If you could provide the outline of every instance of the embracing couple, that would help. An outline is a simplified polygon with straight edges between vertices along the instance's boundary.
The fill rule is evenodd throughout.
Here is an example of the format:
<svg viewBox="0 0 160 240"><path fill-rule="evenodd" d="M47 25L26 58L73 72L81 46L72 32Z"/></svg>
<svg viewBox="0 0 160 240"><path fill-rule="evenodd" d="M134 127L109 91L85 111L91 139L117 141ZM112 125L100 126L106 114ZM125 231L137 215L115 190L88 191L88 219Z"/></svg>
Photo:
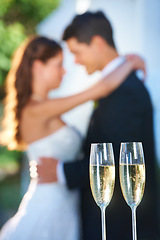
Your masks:
<svg viewBox="0 0 160 240"><path fill-rule="evenodd" d="M47 98L48 91L59 86L65 71L62 65L63 56L61 47L55 41L40 37L35 37L26 46L19 65L14 75L14 87L17 93L16 105L8 112L8 116L16 110L15 118L19 125L7 126L5 132L10 127L13 132L12 140L6 140L5 144L14 149L23 149L26 145L30 160L40 161L37 167L39 177L31 180L30 186L21 203L17 214L4 225L0 234L0 240L39 240L43 239L52 240L94 240L101 239L101 227L100 210L93 199L89 184L89 155L91 143L100 142L113 143L116 169L116 179L115 188L112 200L107 210L107 239L112 240L122 239L127 240L132 239L130 210L123 198L119 184L118 163L120 143L134 141L143 143L146 167L146 188L142 202L137 212L138 230L139 239L143 240L159 239L158 232L158 220L156 204L155 162L152 111L152 107L149 95L143 84L136 75L135 71L140 68L145 72L144 60L135 55L129 55L125 57L119 56L114 43L112 28L109 21L102 12L87 12L76 16L64 32L63 37L72 53L74 54L76 63L84 65L89 75L98 70L102 71L103 79L83 92L66 98L52 99ZM83 156L78 154L81 150L82 139L77 130L65 124L60 118L61 114L90 99L98 101L93 112L83 148ZM7 109L4 118L4 123L7 118ZM28 63L28 70L25 69ZM12 77L8 76L8 81Z"/></svg>

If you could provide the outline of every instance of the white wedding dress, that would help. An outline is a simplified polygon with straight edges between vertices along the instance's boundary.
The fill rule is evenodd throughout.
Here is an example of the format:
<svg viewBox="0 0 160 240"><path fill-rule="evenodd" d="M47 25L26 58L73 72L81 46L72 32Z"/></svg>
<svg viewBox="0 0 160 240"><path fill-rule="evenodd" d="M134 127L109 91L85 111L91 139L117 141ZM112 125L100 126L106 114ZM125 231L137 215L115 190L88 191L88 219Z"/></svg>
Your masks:
<svg viewBox="0 0 160 240"><path fill-rule="evenodd" d="M0 234L0 240L80 240L80 230L81 224L80 224L79 201L79 194L78 190L68 190L67 186L57 183L37 184L37 180L32 179L27 192L24 196L17 212L3 227ZM38 161L39 157L43 156L56 158L63 162L68 161L73 161L79 152L81 147L82 139L78 131L69 126L64 126L52 134L30 144L28 150L29 159Z"/></svg>

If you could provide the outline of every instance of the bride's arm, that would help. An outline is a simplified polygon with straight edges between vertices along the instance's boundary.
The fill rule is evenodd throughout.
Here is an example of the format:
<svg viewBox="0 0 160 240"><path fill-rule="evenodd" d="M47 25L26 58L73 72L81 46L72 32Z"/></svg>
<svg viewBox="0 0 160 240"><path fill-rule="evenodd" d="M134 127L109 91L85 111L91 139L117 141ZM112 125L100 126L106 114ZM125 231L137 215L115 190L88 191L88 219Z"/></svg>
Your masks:
<svg viewBox="0 0 160 240"><path fill-rule="evenodd" d="M53 99L49 99L39 104L34 108L32 112L36 117L40 116L46 118L48 118L58 116L83 103L89 100L95 100L108 95L113 91L124 81L131 71L138 69L142 69L145 73L144 61L139 57L140 56L134 55L136 57L129 58L119 67L102 80L95 84L91 87L84 91L74 95L68 97Z"/></svg>

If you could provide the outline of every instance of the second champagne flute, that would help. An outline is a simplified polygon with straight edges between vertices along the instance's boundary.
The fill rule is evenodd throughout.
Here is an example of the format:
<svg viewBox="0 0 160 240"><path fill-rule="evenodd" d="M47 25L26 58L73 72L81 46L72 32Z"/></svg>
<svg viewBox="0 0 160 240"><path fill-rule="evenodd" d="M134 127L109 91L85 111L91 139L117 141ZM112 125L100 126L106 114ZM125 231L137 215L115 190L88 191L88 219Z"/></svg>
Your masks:
<svg viewBox="0 0 160 240"><path fill-rule="evenodd" d="M120 158L120 182L122 191L124 198L127 203L131 208L132 212L132 224L133 240L137 240L136 225L136 209L139 204L140 203L143 196L145 184L145 167L143 150L142 143L140 142L130 142L126 143L121 143Z"/></svg>
<svg viewBox="0 0 160 240"><path fill-rule="evenodd" d="M95 144L91 144L90 159L90 183L93 197L98 206L100 207L102 216L102 240L106 240L106 235L105 216L105 210L106 208L109 204L111 200L113 194L115 181L115 168L114 159L113 148L111 143L99 143Z"/></svg>

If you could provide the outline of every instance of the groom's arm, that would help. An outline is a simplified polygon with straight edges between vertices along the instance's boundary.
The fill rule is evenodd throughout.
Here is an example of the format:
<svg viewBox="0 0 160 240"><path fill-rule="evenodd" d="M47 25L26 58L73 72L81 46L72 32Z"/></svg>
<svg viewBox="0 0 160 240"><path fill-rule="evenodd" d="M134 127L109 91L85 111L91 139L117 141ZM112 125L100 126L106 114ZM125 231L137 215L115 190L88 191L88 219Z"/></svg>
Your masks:
<svg viewBox="0 0 160 240"><path fill-rule="evenodd" d="M77 160L79 161L65 163L63 166L65 178L66 179L66 183L69 189L80 188L82 188L87 187L85 186L89 184L89 163L88 158L84 158L81 160Z"/></svg>

